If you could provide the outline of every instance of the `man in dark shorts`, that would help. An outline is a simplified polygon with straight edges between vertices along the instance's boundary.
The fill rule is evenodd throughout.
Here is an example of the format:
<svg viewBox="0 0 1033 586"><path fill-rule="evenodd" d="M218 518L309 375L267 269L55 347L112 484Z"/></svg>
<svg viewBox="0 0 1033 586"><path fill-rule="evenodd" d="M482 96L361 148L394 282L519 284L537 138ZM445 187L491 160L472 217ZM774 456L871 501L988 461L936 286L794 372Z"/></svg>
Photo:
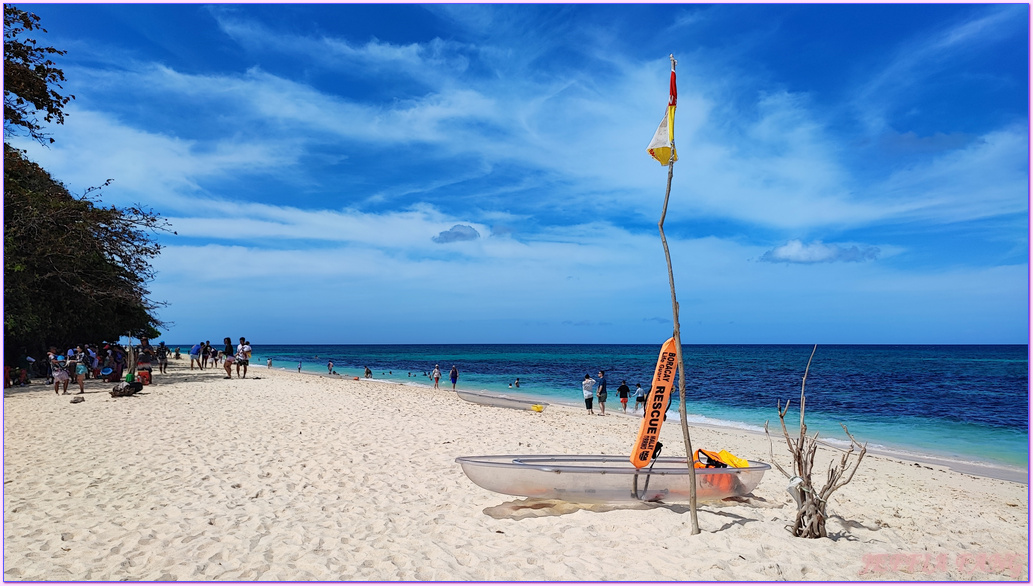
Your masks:
<svg viewBox="0 0 1033 586"><path fill-rule="evenodd" d="M598 384L597 396L600 410L600 415L605 415L605 403L608 395L607 391L605 375L605 371L599 371L598 378L596 379Z"/></svg>
<svg viewBox="0 0 1033 586"><path fill-rule="evenodd" d="M241 367L243 367L243 378L246 378L247 368L249 364L250 350L250 346L244 337L240 337L239 340L234 358L234 362L238 378L241 378Z"/></svg>
<svg viewBox="0 0 1033 586"><path fill-rule="evenodd" d="M626 414L626 410L630 392L630 388L627 386L626 381L622 380L620 385L617 390L618 392L618 396L622 405L622 409Z"/></svg>

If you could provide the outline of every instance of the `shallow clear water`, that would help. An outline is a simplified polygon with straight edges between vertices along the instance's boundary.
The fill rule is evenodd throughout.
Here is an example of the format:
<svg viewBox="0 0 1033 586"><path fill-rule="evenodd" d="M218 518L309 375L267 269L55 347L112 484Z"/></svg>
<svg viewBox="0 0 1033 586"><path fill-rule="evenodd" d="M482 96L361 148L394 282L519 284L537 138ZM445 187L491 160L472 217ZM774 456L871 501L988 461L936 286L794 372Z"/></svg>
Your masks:
<svg viewBox="0 0 1033 586"><path fill-rule="evenodd" d="M843 422L857 439L888 448L1012 466L1028 466L1029 442L1028 347L1024 345L932 346L819 345L808 375L806 420L810 431L820 431L822 437L844 440ZM254 345L253 364L263 364L271 356L275 367L296 368L300 359L304 371L326 373L328 358L341 376L361 376L368 365L377 379L412 384L431 385L426 375L438 364L443 374L442 387L451 389L447 374L453 363L459 368L459 388L528 395L538 400L582 406L581 383L585 375L606 371L612 411L617 406L616 388L622 380L648 388L659 350L658 345ZM787 422L791 432L799 421L798 406L801 379L812 347L803 345L693 345L684 347L689 420L760 430L768 420L774 432L779 432L776 401L792 400ZM519 378L519 390L508 386ZM676 416L677 399L669 409Z"/></svg>

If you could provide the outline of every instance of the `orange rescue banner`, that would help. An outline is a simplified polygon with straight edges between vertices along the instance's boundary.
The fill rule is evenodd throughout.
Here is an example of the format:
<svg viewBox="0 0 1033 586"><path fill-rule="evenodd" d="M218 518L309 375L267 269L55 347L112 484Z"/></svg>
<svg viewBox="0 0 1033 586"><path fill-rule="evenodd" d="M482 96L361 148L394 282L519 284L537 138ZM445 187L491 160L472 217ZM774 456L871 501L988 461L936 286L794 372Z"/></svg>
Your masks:
<svg viewBox="0 0 1033 586"><path fill-rule="evenodd" d="M677 369L675 339L672 337L663 344L652 381L652 387L647 402L644 417L637 437L635 441L630 459L631 463L637 468L645 467L650 463L660 432L664 417L670 401L671 394L674 390L674 382Z"/></svg>

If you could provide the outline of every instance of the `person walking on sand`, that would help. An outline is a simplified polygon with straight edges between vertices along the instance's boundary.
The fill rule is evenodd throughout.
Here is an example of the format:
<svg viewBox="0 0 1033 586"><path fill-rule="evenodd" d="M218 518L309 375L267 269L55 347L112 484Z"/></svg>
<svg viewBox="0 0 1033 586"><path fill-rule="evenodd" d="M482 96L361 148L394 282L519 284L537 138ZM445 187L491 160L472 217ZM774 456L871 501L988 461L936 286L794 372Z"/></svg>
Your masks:
<svg viewBox="0 0 1033 586"><path fill-rule="evenodd" d="M82 345L76 347L75 360L75 371L76 379L79 389L79 394L84 394L84 382L88 370L88 366L86 362L88 356L84 351Z"/></svg>
<svg viewBox="0 0 1033 586"><path fill-rule="evenodd" d="M630 390L626 383L626 381L622 380L620 385L617 390L619 399L622 405L622 409L625 414L629 398Z"/></svg>
<svg viewBox="0 0 1033 586"><path fill-rule="evenodd" d="M595 394L594 392L596 381L589 376L587 373L582 383L583 392L586 408L590 414L594 414L593 405L593 401Z"/></svg>
<svg viewBox="0 0 1033 586"><path fill-rule="evenodd" d="M169 349L163 341L161 341L157 350L157 357L159 368L159 372L162 374L167 374L167 369Z"/></svg>
<svg viewBox="0 0 1033 586"><path fill-rule="evenodd" d="M597 380L598 384L598 389L597 394L600 410L600 415L605 416L605 403L607 399L607 392L605 375L605 371L599 371Z"/></svg>
<svg viewBox="0 0 1033 586"><path fill-rule="evenodd" d="M433 387L435 389L439 389L439 381L441 377L441 372L439 369L439 365L436 364L434 369L431 374L434 382Z"/></svg>
<svg viewBox="0 0 1033 586"><path fill-rule="evenodd" d="M48 356L52 370L54 384L55 394L61 394L59 387L63 386L63 393L68 395L68 384L70 380L70 376L66 368L65 357L60 354L52 347Z"/></svg>
<svg viewBox="0 0 1033 586"><path fill-rule="evenodd" d="M451 369L449 374L451 383L454 391L455 390L458 377L458 372L457 368L454 364Z"/></svg>
<svg viewBox="0 0 1033 586"><path fill-rule="evenodd" d="M203 371L200 358L200 354L203 348L203 343L199 343L191 347L190 352L190 360L191 358L190 370L194 370L194 364L196 363L199 369Z"/></svg>
<svg viewBox="0 0 1033 586"><path fill-rule="evenodd" d="M224 368L226 372L226 376L225 379L232 379L232 367L235 361L234 354L234 348L230 337L224 337L224 347L223 351L224 357Z"/></svg>
<svg viewBox="0 0 1033 586"><path fill-rule="evenodd" d="M645 393L640 384L636 384L635 396L636 400L634 411L636 414L640 406L643 408L643 412L645 412L645 401L646 403Z"/></svg>

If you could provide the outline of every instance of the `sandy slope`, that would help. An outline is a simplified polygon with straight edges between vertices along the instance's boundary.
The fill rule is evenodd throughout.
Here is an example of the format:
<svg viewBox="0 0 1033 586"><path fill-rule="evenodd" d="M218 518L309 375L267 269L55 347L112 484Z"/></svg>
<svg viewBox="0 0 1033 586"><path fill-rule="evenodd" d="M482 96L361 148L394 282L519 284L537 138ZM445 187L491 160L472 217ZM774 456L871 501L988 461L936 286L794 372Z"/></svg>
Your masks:
<svg viewBox="0 0 1033 586"><path fill-rule="evenodd" d="M345 381L253 367L250 379L223 380L221 370L189 371L179 363L137 397L111 399L106 383L90 383L84 403L75 404L40 385L10 391L4 398L4 576L12 580L689 580L1028 579L1028 486L875 455L867 457L854 482L833 496L830 540L793 539L785 528L794 513L783 476L772 469L748 502L705 504L698 511L702 533L692 537L687 507L679 504L624 507L540 503L488 492L471 483L453 460L462 454L626 454L639 421L627 416L590 417L582 410L553 405L544 414L479 406L459 400L454 393L385 383ZM694 427L693 444L769 462L769 445L762 435ZM665 455L684 455L678 425L664 427ZM777 444L774 453L786 465L785 444Z"/></svg>

